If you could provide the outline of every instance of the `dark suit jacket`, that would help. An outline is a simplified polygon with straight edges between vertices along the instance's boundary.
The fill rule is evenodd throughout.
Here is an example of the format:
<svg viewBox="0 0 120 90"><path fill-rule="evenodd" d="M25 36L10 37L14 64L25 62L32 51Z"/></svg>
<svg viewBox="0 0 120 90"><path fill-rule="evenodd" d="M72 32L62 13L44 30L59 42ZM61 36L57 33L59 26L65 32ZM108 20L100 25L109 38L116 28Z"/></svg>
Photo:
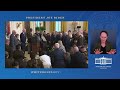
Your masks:
<svg viewBox="0 0 120 90"><path fill-rule="evenodd" d="M28 43L32 43L32 33L28 33Z"/></svg>
<svg viewBox="0 0 120 90"><path fill-rule="evenodd" d="M51 37L51 42L53 46L56 41L56 36L52 34Z"/></svg>
<svg viewBox="0 0 120 90"><path fill-rule="evenodd" d="M23 34L22 32L20 35L20 39L22 43L25 43L26 41L26 33Z"/></svg>
<svg viewBox="0 0 120 90"><path fill-rule="evenodd" d="M72 45L71 43L72 39L72 37L71 39L68 35L64 37L64 44L66 51L69 51Z"/></svg>
<svg viewBox="0 0 120 90"><path fill-rule="evenodd" d="M82 38L81 34L78 38L77 36L77 46L83 46L85 43L85 37L83 36Z"/></svg>
<svg viewBox="0 0 120 90"><path fill-rule="evenodd" d="M40 45L41 39L41 35L39 33L35 33L32 38L32 43L35 43L33 44L39 43Z"/></svg>
<svg viewBox="0 0 120 90"><path fill-rule="evenodd" d="M13 51L16 49L16 38L12 33L10 36L10 47L12 47Z"/></svg>
<svg viewBox="0 0 120 90"><path fill-rule="evenodd" d="M72 55L72 57L70 67L73 68L87 68L88 66L86 62L86 60L85 56L80 53L81 52L76 52L76 53Z"/></svg>
<svg viewBox="0 0 120 90"><path fill-rule="evenodd" d="M53 68L64 68L65 67L65 63L64 58L65 60L64 53L61 49L56 49L52 52L51 56L52 54L51 58L52 60L52 64Z"/></svg>

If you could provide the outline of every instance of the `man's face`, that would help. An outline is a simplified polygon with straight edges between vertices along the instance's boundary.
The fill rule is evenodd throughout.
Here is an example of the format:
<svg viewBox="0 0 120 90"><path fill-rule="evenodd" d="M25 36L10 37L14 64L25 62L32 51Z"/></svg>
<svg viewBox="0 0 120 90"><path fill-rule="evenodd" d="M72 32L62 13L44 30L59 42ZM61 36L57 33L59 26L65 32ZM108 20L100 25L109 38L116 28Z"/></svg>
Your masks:
<svg viewBox="0 0 120 90"><path fill-rule="evenodd" d="M26 29L23 29L24 34L26 31Z"/></svg>
<svg viewBox="0 0 120 90"><path fill-rule="evenodd" d="M101 42L104 42L105 43L108 37L106 33L104 32L102 32L100 36Z"/></svg>
<svg viewBox="0 0 120 90"><path fill-rule="evenodd" d="M14 31L13 34L16 35L16 31Z"/></svg>
<svg viewBox="0 0 120 90"><path fill-rule="evenodd" d="M83 34L83 30L80 30L80 34Z"/></svg>
<svg viewBox="0 0 120 90"><path fill-rule="evenodd" d="M38 29L37 31L36 29L36 33L39 33Z"/></svg>

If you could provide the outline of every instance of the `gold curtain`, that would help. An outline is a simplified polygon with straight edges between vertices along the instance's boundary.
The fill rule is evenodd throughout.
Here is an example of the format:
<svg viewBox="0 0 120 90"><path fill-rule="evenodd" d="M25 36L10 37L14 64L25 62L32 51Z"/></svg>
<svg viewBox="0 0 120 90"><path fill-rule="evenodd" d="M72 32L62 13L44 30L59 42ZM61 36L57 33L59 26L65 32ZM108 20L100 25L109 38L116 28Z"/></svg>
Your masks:
<svg viewBox="0 0 120 90"><path fill-rule="evenodd" d="M65 32L67 31L67 22L66 21L62 21L61 24L61 33L62 31ZM51 21L50 24L50 32L56 31L55 30L55 26L56 22L55 21Z"/></svg>
<svg viewBox="0 0 120 90"><path fill-rule="evenodd" d="M43 24L43 28L44 26L46 30L46 22L44 20Z"/></svg>
<svg viewBox="0 0 120 90"><path fill-rule="evenodd" d="M56 22L52 21L50 23L50 32L56 31L55 30L55 23Z"/></svg>
<svg viewBox="0 0 120 90"><path fill-rule="evenodd" d="M83 24L83 30L89 31L88 30L88 21L84 21Z"/></svg>
<svg viewBox="0 0 120 90"><path fill-rule="evenodd" d="M66 21L62 21L61 25L62 23L61 28L62 30L60 31L66 32L67 30L67 22Z"/></svg>

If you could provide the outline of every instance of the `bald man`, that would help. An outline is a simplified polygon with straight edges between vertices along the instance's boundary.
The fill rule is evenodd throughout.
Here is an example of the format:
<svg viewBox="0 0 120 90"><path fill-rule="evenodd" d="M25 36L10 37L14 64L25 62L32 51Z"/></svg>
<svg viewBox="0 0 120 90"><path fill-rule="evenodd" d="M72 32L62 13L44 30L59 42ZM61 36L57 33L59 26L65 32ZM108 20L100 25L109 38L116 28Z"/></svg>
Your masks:
<svg viewBox="0 0 120 90"><path fill-rule="evenodd" d="M79 48L76 46L73 48L74 52L75 53L79 52Z"/></svg>

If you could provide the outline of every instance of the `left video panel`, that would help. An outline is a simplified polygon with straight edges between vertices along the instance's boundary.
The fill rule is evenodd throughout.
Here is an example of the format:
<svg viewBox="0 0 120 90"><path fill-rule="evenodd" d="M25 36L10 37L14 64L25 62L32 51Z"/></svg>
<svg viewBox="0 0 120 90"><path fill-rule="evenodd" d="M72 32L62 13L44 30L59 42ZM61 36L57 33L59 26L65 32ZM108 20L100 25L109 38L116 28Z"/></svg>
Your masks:
<svg viewBox="0 0 120 90"><path fill-rule="evenodd" d="M6 23L6 27L5 42L6 40L5 47L5 68L88 68L88 21L7 21Z"/></svg>

